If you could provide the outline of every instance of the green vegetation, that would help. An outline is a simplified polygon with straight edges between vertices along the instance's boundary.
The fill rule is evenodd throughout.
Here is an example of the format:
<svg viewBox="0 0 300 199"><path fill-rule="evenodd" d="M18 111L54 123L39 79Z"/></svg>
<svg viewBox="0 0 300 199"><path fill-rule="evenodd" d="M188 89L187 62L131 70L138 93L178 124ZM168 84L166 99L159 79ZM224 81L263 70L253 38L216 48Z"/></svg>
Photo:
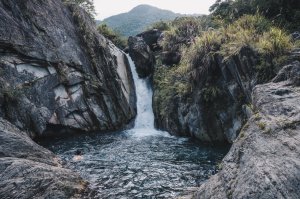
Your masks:
<svg viewBox="0 0 300 199"><path fill-rule="evenodd" d="M164 32L164 39L161 44L164 50L171 51L177 51L181 49L181 47L184 47L190 45L194 38L202 32L213 26L213 25L210 18L206 16L202 16L200 17L181 17L177 18L173 21L167 23L168 27L167 31Z"/></svg>
<svg viewBox="0 0 300 199"><path fill-rule="evenodd" d="M263 54L273 56L273 57L280 56L286 53L286 51L291 49L293 46L291 39L287 33L281 29L276 27L273 27L268 31L263 34L262 37L259 38L258 47L259 51Z"/></svg>
<svg viewBox="0 0 300 199"><path fill-rule="evenodd" d="M165 21L164 21L160 20L162 21L156 22L150 25L147 29L148 30L157 29L161 31L168 31L170 28L169 22Z"/></svg>
<svg viewBox="0 0 300 199"><path fill-rule="evenodd" d="M230 23L235 21L242 16L246 14L254 15L254 14L258 13L274 22L275 25L292 30L298 30L300 23L300 0L217 0L215 4L211 6L210 11L212 12L212 16L216 19L220 19L226 22L226 23Z"/></svg>
<svg viewBox="0 0 300 199"><path fill-rule="evenodd" d="M91 17L94 17L96 13L95 11L94 2L93 0L64 0L65 3L74 4L78 5L83 8L86 12L90 14Z"/></svg>
<svg viewBox="0 0 300 199"><path fill-rule="evenodd" d="M127 40L124 38L118 33L113 30L105 24L100 24L97 28L98 32L108 39L112 41L115 45L121 49L124 49L127 45Z"/></svg>
<svg viewBox="0 0 300 199"><path fill-rule="evenodd" d="M157 62L154 76L155 96L155 104L157 104L162 116L172 101L179 99L189 100L193 91L201 95L201 100L214 106L223 103L217 99L222 99L223 92L222 87L218 81L220 75L218 71L220 67L227 67L232 66L239 61L246 65L250 65L253 69L253 75L257 83L264 83L270 81L287 61L289 56L289 52L295 47L300 47L300 41L294 42L290 36L291 31L300 27L300 1L294 0L285 1L279 0L217 0L215 4L211 7L212 14L208 16L192 17L179 17L172 21L161 21L154 24L150 27L164 31L164 37L160 44L164 52L179 53L181 56L180 64L167 67ZM255 117L255 119L262 130L266 130L266 125L260 121L261 117L258 113ZM241 94L240 104L245 103L245 96Z"/></svg>
<svg viewBox="0 0 300 199"><path fill-rule="evenodd" d="M167 113L168 106L171 100L175 98L180 98L184 97L186 93L189 93L191 89L190 85L187 80L186 77L179 75L181 74L177 71L178 67L168 68L169 67L160 66L162 67L157 67L153 77L154 81L155 90L160 92L155 92L154 99L156 103L157 101L157 106L159 109L160 115L163 116Z"/></svg>
<svg viewBox="0 0 300 199"><path fill-rule="evenodd" d="M257 53L262 58L256 68L257 70L259 82L265 82L269 80L273 77L277 70L274 66L281 62L283 62L286 55L292 48L293 44L291 39L287 32L275 26L271 25L271 22L263 16L258 14L254 15L245 15L229 25L224 24L216 29L208 28L201 23L209 24L214 22L208 22L207 18L202 18L200 21L195 18L185 18L181 20L177 19L170 25L170 29L165 32L165 37L161 44L165 51L179 51L183 56L177 71L182 75L188 75L197 69L197 74L194 74L194 79L200 79L208 74L212 70L214 69L217 62L216 59L219 56L223 57L224 62L239 54L242 48L247 47Z"/></svg>

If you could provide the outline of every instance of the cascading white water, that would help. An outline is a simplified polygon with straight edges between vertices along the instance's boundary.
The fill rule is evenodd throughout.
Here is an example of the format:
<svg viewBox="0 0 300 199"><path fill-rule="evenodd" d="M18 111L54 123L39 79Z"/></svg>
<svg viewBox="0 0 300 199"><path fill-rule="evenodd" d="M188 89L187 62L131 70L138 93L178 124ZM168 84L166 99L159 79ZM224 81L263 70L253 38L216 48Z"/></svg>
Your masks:
<svg viewBox="0 0 300 199"><path fill-rule="evenodd" d="M133 61L129 55L127 55L128 60L129 62L133 77L135 86L136 87L137 103L137 114L135 122L134 128L130 130L131 133L137 136L147 136L151 135L151 136L155 135L162 136L170 136L167 132L159 131L155 130L154 125L154 116L152 106L152 98L153 92L151 87L149 78L144 78L146 79L139 78L136 69L135 65Z"/></svg>
<svg viewBox="0 0 300 199"><path fill-rule="evenodd" d="M152 96L153 94L150 83L149 78L142 79L138 77L138 75L136 71L135 65L133 61L130 56L127 55L131 69L136 89L137 101L137 115L134 128L137 129L154 129L154 116L152 108Z"/></svg>

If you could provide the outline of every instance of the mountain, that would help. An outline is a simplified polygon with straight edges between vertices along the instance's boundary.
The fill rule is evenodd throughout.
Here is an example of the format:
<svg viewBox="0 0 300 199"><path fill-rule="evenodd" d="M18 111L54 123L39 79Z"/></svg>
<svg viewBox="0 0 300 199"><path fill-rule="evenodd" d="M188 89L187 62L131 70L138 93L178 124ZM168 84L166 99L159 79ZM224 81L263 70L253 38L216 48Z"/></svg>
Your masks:
<svg viewBox="0 0 300 199"><path fill-rule="evenodd" d="M128 12L109 17L103 20L103 23L105 23L112 28L117 31L122 35L127 36L133 36L141 32L150 25L161 20L172 20L181 15L168 10L165 10L161 9L148 5L139 5Z"/></svg>

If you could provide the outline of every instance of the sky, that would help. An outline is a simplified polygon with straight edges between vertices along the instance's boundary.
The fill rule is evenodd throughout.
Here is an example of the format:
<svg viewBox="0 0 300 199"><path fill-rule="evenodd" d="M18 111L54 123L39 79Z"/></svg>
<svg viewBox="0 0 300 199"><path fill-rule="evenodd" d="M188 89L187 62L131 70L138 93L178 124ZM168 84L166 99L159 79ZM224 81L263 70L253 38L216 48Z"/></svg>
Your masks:
<svg viewBox="0 0 300 199"><path fill-rule="evenodd" d="M141 4L146 4L154 6L159 8L164 9L170 10L176 13L187 14L208 14L209 7L217 0L94 0L95 5L97 14L96 19L102 20L110 16L130 11L134 7Z"/></svg>

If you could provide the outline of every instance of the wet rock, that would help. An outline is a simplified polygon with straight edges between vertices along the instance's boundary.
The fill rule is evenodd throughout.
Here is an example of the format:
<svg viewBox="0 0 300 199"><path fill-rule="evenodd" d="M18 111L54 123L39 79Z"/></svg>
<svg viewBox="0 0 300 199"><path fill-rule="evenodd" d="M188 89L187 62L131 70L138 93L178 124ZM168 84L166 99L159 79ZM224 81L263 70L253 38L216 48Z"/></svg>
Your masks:
<svg viewBox="0 0 300 199"><path fill-rule="evenodd" d="M51 152L33 142L26 133L21 131L13 125L0 117L0 178L1 178L0 185L0 198L20 198L24 199L35 198L82 198L82 195L86 188L86 182L84 182L78 174L74 173L70 170L62 168L57 157Z"/></svg>
<svg viewBox="0 0 300 199"><path fill-rule="evenodd" d="M150 48L143 39L142 37L129 37L128 41L129 49L129 53L135 64L137 72L140 78L144 78L150 75L154 72L155 58L153 53Z"/></svg>
<svg viewBox="0 0 300 199"><path fill-rule="evenodd" d="M25 130L32 136L43 136L51 134L62 134L75 131L109 131L124 128L136 116L135 97L135 90L127 56L97 32L94 22L83 10L74 5L65 6L61 1L52 0L40 1L0 1L0 64L1 68L0 89L0 109L1 115L21 129Z"/></svg>
<svg viewBox="0 0 300 199"><path fill-rule="evenodd" d="M234 143L230 151L224 159L221 165L222 169L218 174L212 177L200 187L199 191L194 196L194 198L232 198L236 199L249 198L263 198L267 199L278 198L286 198L295 199L299 198L300 192L300 174L300 163L299 159L300 155L300 109L299 105L300 97L300 89L299 85L293 83L293 74L288 72L296 68L299 69L299 63L294 63L283 68L274 79L273 82L256 86L253 91L253 103L256 108L257 113L253 115L243 129L238 138Z"/></svg>

